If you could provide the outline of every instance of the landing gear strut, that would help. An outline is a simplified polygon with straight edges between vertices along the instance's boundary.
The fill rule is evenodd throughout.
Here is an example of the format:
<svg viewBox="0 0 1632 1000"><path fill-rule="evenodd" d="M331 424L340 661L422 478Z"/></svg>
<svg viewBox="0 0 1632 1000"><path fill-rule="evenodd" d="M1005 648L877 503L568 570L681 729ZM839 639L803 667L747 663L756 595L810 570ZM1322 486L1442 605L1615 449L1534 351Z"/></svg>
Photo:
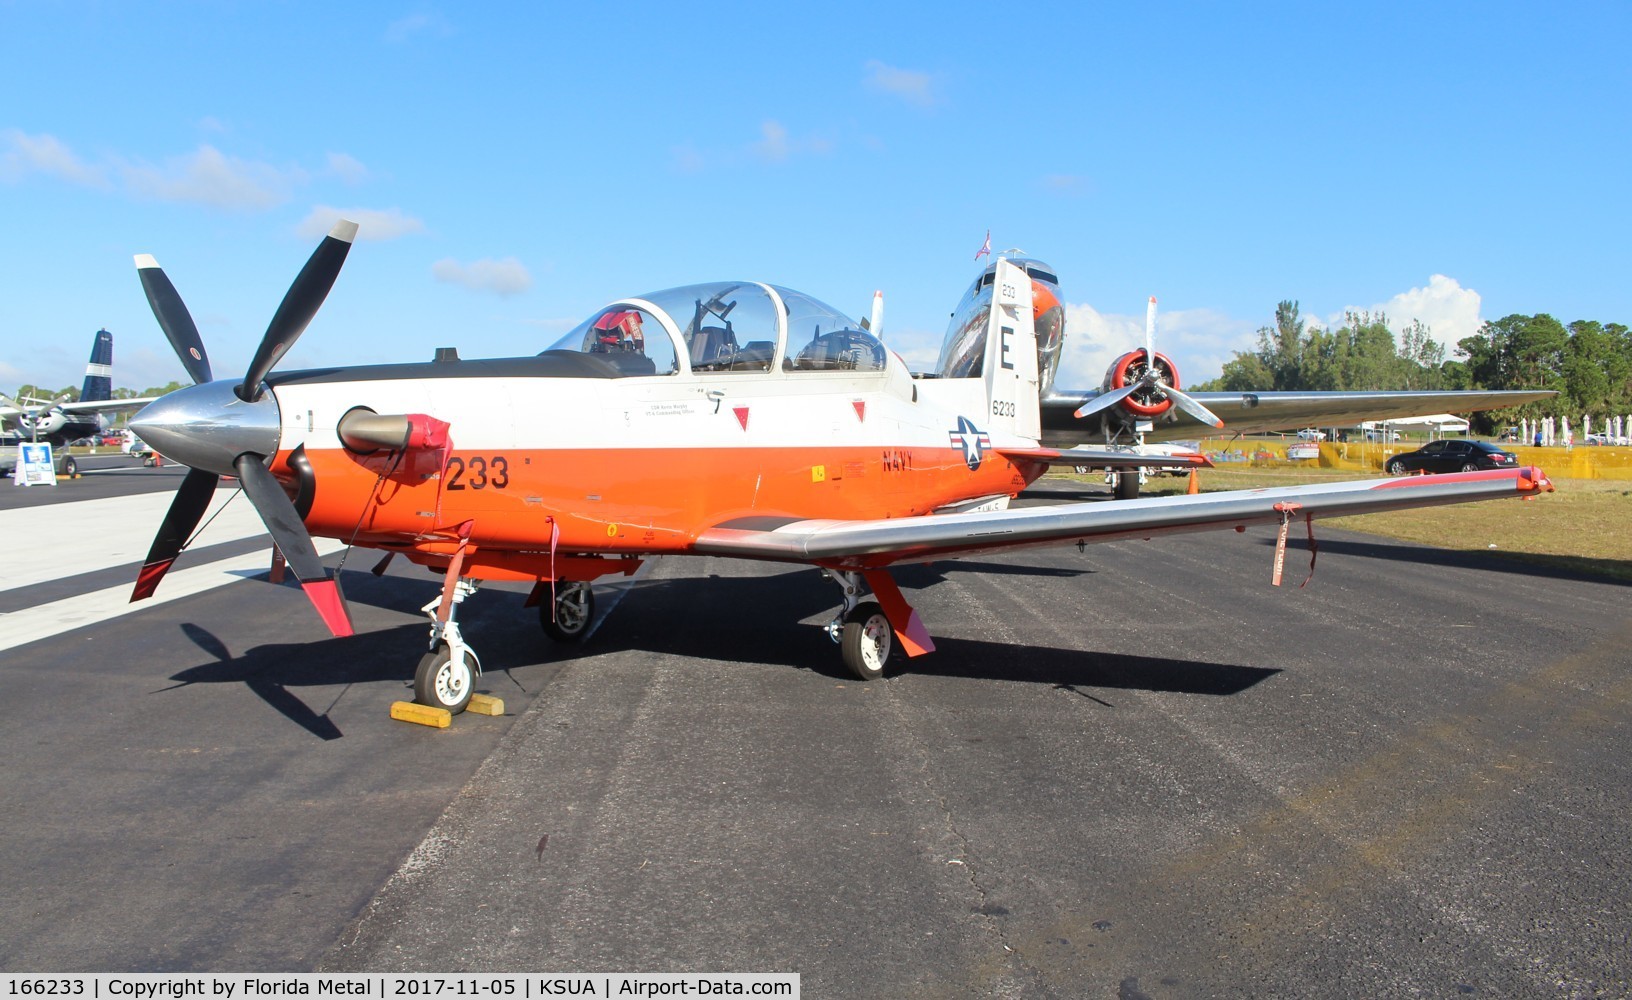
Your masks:
<svg viewBox="0 0 1632 1000"><path fill-rule="evenodd" d="M825 630L833 641L840 645L842 661L854 676L863 682L881 677L893 649L894 637L893 630L880 604L871 600L861 600L862 582L860 573L848 571L829 571L827 575L842 587L844 603Z"/></svg>
<svg viewBox="0 0 1632 1000"><path fill-rule="evenodd" d="M1137 499L1140 488L1141 471L1136 469L1125 469L1114 473L1114 497L1118 500L1124 500Z"/></svg>
<svg viewBox="0 0 1632 1000"><path fill-rule="evenodd" d="M1143 427L1150 426L1147 422L1131 427L1107 420L1105 426L1106 446L1113 449L1142 452L1145 439ZM1113 495L1116 500L1128 500L1137 498L1146 474L1142 467L1108 471L1107 482L1113 486Z"/></svg>
<svg viewBox="0 0 1632 1000"><path fill-rule="evenodd" d="M475 652L464 643L456 618L458 605L478 589L479 581L459 577L447 600L440 594L421 609L431 620L429 646L430 650L421 660L415 672L415 702L444 709L455 715L463 712L471 697L475 678L481 673L480 661ZM447 605L444 619L443 604Z"/></svg>

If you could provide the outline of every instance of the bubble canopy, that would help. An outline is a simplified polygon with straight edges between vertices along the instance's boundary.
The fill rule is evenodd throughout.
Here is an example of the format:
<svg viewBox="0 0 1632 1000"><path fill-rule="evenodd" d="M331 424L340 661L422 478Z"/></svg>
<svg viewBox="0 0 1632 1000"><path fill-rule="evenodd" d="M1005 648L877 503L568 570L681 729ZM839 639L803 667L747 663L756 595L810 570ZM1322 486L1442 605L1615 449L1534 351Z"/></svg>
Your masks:
<svg viewBox="0 0 1632 1000"><path fill-rule="evenodd" d="M882 343L849 317L821 301L796 290L754 282L737 281L688 285L618 300L597 311L550 346L548 350L591 354L607 362L622 376L726 372L854 372L883 371L887 356Z"/></svg>

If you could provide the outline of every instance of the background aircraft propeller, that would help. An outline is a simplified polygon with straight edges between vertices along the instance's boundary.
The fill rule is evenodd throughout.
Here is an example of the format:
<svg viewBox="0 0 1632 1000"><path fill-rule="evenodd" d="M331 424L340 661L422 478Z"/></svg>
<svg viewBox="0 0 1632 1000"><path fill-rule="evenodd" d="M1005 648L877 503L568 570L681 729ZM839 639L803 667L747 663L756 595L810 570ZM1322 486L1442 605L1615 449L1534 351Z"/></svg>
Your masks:
<svg viewBox="0 0 1632 1000"><path fill-rule="evenodd" d="M1218 429L1224 428L1224 421L1198 401L1174 386L1162 381L1156 361L1158 357L1154 349L1157 298L1151 296L1147 305L1146 332L1144 354L1145 370L1143 375L1135 381L1116 390L1099 394L1074 411L1076 418L1083 418L1113 407L1135 393L1151 393L1170 400L1176 407L1198 421Z"/></svg>
<svg viewBox="0 0 1632 1000"><path fill-rule="evenodd" d="M334 284L359 227L341 219L321 242L292 284L263 336L242 382L228 396L210 385L211 370L199 333L177 291L151 255L135 257L142 284L157 320L195 384L149 405L130 422L138 433L167 441L174 458L190 467L159 529L138 578L131 601L150 597L202 518L222 474L235 475L288 564L329 629L337 636L353 634L352 623L337 581L321 562L311 537L285 491L266 465L277 441L275 420L271 428L256 424L264 379L308 326Z"/></svg>

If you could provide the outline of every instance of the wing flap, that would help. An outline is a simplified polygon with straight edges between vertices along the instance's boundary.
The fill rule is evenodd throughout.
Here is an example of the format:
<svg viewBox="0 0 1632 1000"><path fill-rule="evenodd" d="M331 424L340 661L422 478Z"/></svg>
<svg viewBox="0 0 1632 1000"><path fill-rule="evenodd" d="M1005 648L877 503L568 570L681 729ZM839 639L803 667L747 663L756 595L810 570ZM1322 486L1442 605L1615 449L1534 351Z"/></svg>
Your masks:
<svg viewBox="0 0 1632 1000"><path fill-rule="evenodd" d="M725 523L700 533L694 548L700 554L820 564L840 568L876 568L903 561L956 557L979 552L1062 543L1094 543L1125 538L1281 523L1285 509L1315 517L1333 517L1509 497L1529 497L1554 489L1539 467L1139 499L1116 502L1088 502L963 514L934 515L872 521L797 519L774 525L758 518Z"/></svg>

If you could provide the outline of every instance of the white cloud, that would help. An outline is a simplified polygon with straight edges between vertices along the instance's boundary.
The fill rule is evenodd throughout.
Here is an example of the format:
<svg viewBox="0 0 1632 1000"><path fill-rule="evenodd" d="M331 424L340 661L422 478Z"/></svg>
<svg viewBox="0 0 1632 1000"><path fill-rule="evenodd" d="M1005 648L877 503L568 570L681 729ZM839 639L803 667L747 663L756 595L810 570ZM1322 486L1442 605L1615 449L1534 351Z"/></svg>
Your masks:
<svg viewBox="0 0 1632 1000"><path fill-rule="evenodd" d="M120 163L120 171L127 187L133 194L162 201L199 203L225 209L268 209L287 200L292 187L307 180L308 174L299 168L282 169L263 163L227 156L212 146L205 144L192 154L170 158L162 167L140 162Z"/></svg>
<svg viewBox="0 0 1632 1000"><path fill-rule="evenodd" d="M361 162L348 154L331 152L327 154L327 169L329 173L350 184L357 184L369 178L369 171Z"/></svg>
<svg viewBox="0 0 1632 1000"><path fill-rule="evenodd" d="M57 137L47 134L31 135L16 129L0 130L0 182L19 182L32 175L48 176L104 191L119 186L124 194L141 199L199 204L230 210L266 210L286 202L296 189L318 179L329 178L356 185L374 176L363 163L345 152L328 152L323 169L313 171L299 166L282 167L229 155L212 145L203 143L192 153L170 157L158 165L138 158L104 155L99 162L86 162ZM379 234L370 238L391 238L424 228L421 223L392 210L386 213L371 213ZM226 131L215 118L202 119L201 129Z"/></svg>
<svg viewBox="0 0 1632 1000"><path fill-rule="evenodd" d="M525 291L532 286L532 278L526 267L512 256L501 260L481 259L467 265L446 257L432 265L433 276L440 281L461 286L474 291L492 292L501 296L508 296Z"/></svg>
<svg viewBox="0 0 1632 1000"><path fill-rule="evenodd" d="M1043 177L1041 183L1045 191L1062 196L1074 196L1088 192L1090 180L1082 175L1068 174L1051 174Z"/></svg>
<svg viewBox="0 0 1632 1000"><path fill-rule="evenodd" d="M777 163L785 162L792 156L806 153L825 154L831 153L834 145L832 141L821 137L796 138L791 136L787 128L776 120L765 120L761 126L761 138L750 145L749 149L755 157L766 162Z"/></svg>
<svg viewBox="0 0 1632 1000"><path fill-rule="evenodd" d="M874 58L865 64L866 73L865 82L869 89L894 96L915 107L928 109L938 103L931 75L925 72L908 70L890 66Z"/></svg>
<svg viewBox="0 0 1632 1000"><path fill-rule="evenodd" d="M1417 320L1430 329L1432 337L1448 349L1454 349L1459 340L1476 335L1484 323L1480 317L1481 297L1475 290L1462 287L1457 280L1441 274L1433 274L1426 287L1413 288L1365 310L1352 307L1345 311L1368 311L1373 315L1386 314L1391 329L1398 333ZM1341 313L1331 321L1333 326L1340 325L1343 319Z"/></svg>
<svg viewBox="0 0 1632 1000"><path fill-rule="evenodd" d="M448 22L440 14L430 11L420 11L393 21L387 26L384 37L387 42L394 44L404 44L416 35L431 34L445 37L453 32Z"/></svg>
<svg viewBox="0 0 1632 1000"><path fill-rule="evenodd" d="M689 142L671 148L671 153L675 168L683 173L697 173L706 167L706 159L693 143Z"/></svg>
<svg viewBox="0 0 1632 1000"><path fill-rule="evenodd" d="M759 138L737 148L704 150L691 141L671 147L672 166L681 173L696 173L711 167L736 167L752 161L773 164L781 164L801 155L830 155L837 145L833 139L821 135L795 136L779 120L767 119L761 123Z"/></svg>
<svg viewBox="0 0 1632 1000"><path fill-rule="evenodd" d="M319 238L328 232L338 220L343 218L357 223L359 227L357 239L361 241L388 241L424 231L425 225L420 219L406 215L397 208L379 210L360 208L341 209L326 205L317 205L297 227L297 234L310 239Z"/></svg>
<svg viewBox="0 0 1632 1000"><path fill-rule="evenodd" d="M778 122L770 119L761 124L762 139L752 144L752 149L760 158L773 162L784 162L788 158L790 151L787 129Z"/></svg>
<svg viewBox="0 0 1632 1000"><path fill-rule="evenodd" d="M1221 373L1223 365L1239 351L1255 350L1257 324L1233 318L1215 309L1195 308L1159 313L1156 334L1156 351L1171 358L1179 371L1182 385L1209 381ZM1144 346L1144 315L1103 314L1088 304L1066 304L1066 338L1056 385L1062 388L1085 389L1099 387L1110 365L1124 353Z"/></svg>
<svg viewBox="0 0 1632 1000"><path fill-rule="evenodd" d="M88 187L105 189L110 186L104 169L85 164L60 139L48 134L31 135L16 129L0 131L0 180L17 181L29 174L38 173Z"/></svg>

